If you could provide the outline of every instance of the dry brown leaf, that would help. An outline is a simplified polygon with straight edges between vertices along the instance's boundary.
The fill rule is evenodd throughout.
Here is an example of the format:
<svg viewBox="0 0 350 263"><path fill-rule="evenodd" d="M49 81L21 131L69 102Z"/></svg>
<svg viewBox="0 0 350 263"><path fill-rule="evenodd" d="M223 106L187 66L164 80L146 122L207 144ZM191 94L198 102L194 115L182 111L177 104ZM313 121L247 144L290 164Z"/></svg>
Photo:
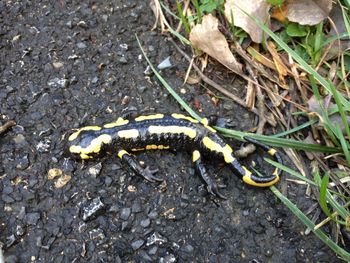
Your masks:
<svg viewBox="0 0 350 263"><path fill-rule="evenodd" d="M269 20L269 13L270 5L264 0L246 1L248 0L227 0L225 4L225 15L227 20L231 23L233 18L234 25L241 28L248 33L253 41L257 43L261 43L263 39L263 30L248 16L244 12L255 18L265 25Z"/></svg>
<svg viewBox="0 0 350 263"><path fill-rule="evenodd" d="M163 33L166 32L164 21L165 19L164 15L162 11L161 4L160 6L159 0L151 0L149 5L155 16L156 21L155 22L152 28L153 31L157 26L159 24L161 28L161 32Z"/></svg>
<svg viewBox="0 0 350 263"><path fill-rule="evenodd" d="M256 90L252 82L250 80L247 84L247 92L246 99L245 101L248 108L251 109L254 107L255 103L256 94Z"/></svg>
<svg viewBox="0 0 350 263"><path fill-rule="evenodd" d="M258 51L252 47L250 45L247 49L247 52L256 60L265 66L271 69L276 70L275 64L268 58L266 57Z"/></svg>
<svg viewBox="0 0 350 263"><path fill-rule="evenodd" d="M55 188L61 188L65 186L71 179L71 176L69 175L64 175L59 178L58 179L54 184Z"/></svg>
<svg viewBox="0 0 350 263"><path fill-rule="evenodd" d="M273 18L283 23L285 23L287 19L286 20L287 8L286 8L287 6L285 2L282 5L273 7L272 10L271 14L271 18Z"/></svg>
<svg viewBox="0 0 350 263"><path fill-rule="evenodd" d="M193 75L189 75L186 80L186 83L192 85L200 83L201 79L199 76Z"/></svg>
<svg viewBox="0 0 350 263"><path fill-rule="evenodd" d="M309 100L308 101L308 107L311 113L312 113L318 117L320 121L319 126L322 127L324 121L323 117L323 113L320 105L315 96L311 96ZM334 113L328 117L330 123L334 126L338 124L340 127L343 134L346 135L346 130L343 122L341 117L339 113ZM335 106L332 102L328 101L327 102L328 97L326 97L323 102L323 106L325 110L329 110ZM349 126L350 124L350 116L346 116L346 121Z"/></svg>
<svg viewBox="0 0 350 263"><path fill-rule="evenodd" d="M332 0L289 0L287 6L287 13L286 15L289 21L295 22L302 25L315 25L319 23L328 16L332 8Z"/></svg>
<svg viewBox="0 0 350 263"><path fill-rule="evenodd" d="M217 60L222 64L228 68L236 73L242 73L242 66L235 58L231 52L228 44L225 37L218 29L218 19L210 14L203 16L202 24L198 24L191 30L189 38L193 46L200 49L211 56Z"/></svg>
<svg viewBox="0 0 350 263"><path fill-rule="evenodd" d="M269 41L268 41L266 46L271 55L272 55L274 63L279 75L279 79L281 83L281 87L288 89L288 87L286 84L284 77L288 75L288 70L287 68L280 57L273 42Z"/></svg>
<svg viewBox="0 0 350 263"><path fill-rule="evenodd" d="M63 172L61 169L55 168L53 168L49 170L48 173L48 180L51 180L57 177L62 176Z"/></svg>

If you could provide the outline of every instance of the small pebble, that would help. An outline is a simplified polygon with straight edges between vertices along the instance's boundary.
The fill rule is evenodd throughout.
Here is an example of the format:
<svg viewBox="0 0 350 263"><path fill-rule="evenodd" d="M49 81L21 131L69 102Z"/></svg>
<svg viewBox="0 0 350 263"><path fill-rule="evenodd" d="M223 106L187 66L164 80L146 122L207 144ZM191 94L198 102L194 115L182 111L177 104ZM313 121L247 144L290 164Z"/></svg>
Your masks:
<svg viewBox="0 0 350 263"><path fill-rule="evenodd" d="M84 43L82 42L78 42L80 43L77 43L77 47L80 49L84 49L88 46Z"/></svg>
<svg viewBox="0 0 350 263"><path fill-rule="evenodd" d="M102 169L102 164L100 163L97 164L89 168L88 172L91 176L96 178L100 173Z"/></svg>
<svg viewBox="0 0 350 263"><path fill-rule="evenodd" d="M104 182L107 187L109 187L112 183L113 181L111 177L107 176L106 176L104 181L106 182Z"/></svg>
<svg viewBox="0 0 350 263"><path fill-rule="evenodd" d="M158 217L158 213L155 211L153 211L149 213L148 216L150 219L156 219Z"/></svg>
<svg viewBox="0 0 350 263"><path fill-rule="evenodd" d="M145 240L140 240L142 239L138 240L137 240L131 243L131 247L134 249L132 250L136 250L142 247L145 242L143 241Z"/></svg>
<svg viewBox="0 0 350 263"><path fill-rule="evenodd" d="M83 214L83 220L86 221L96 214L98 211L102 210L105 206L106 205L102 202L100 197L96 197L98 198L94 198L91 203L87 206L83 208L84 213Z"/></svg>
<svg viewBox="0 0 350 263"><path fill-rule="evenodd" d="M26 216L26 220L27 224L32 225L36 225L39 220L41 216L40 217L40 213L34 212L32 213L27 213Z"/></svg>
<svg viewBox="0 0 350 263"><path fill-rule="evenodd" d="M63 172L61 169L55 168L53 168L49 170L48 173L48 180L51 180L57 177L62 176Z"/></svg>
<svg viewBox="0 0 350 263"><path fill-rule="evenodd" d="M131 209L129 208L123 208L120 213L120 219L124 220L124 221L128 220L129 217L131 213Z"/></svg>
<svg viewBox="0 0 350 263"><path fill-rule="evenodd" d="M22 236L24 234L24 230L22 226L21 225L17 225L16 228L16 235L18 236Z"/></svg>
<svg viewBox="0 0 350 263"><path fill-rule="evenodd" d="M148 227L149 226L151 222L149 218L143 220L141 220L140 225L144 228Z"/></svg>
<svg viewBox="0 0 350 263"><path fill-rule="evenodd" d="M158 249L158 247L157 246L153 246L148 252L148 254L153 255L155 255Z"/></svg>
<svg viewBox="0 0 350 263"><path fill-rule="evenodd" d="M172 66L170 59L170 56L168 57L162 61L162 62L158 64L157 68L161 70L162 69L168 68Z"/></svg>
<svg viewBox="0 0 350 263"><path fill-rule="evenodd" d="M188 253L192 253L194 249L192 245L189 244L184 247L184 251Z"/></svg>
<svg viewBox="0 0 350 263"><path fill-rule="evenodd" d="M66 22L66 26L70 29L72 29L73 25L72 27L72 20L71 22L70 20Z"/></svg>
<svg viewBox="0 0 350 263"><path fill-rule="evenodd" d="M141 204L138 202L134 202L132 206L132 208L131 208L133 213L137 213L141 212Z"/></svg>
<svg viewBox="0 0 350 263"><path fill-rule="evenodd" d="M53 62L53 66L55 69L59 69L63 67L65 65L61 62Z"/></svg>
<svg viewBox="0 0 350 263"><path fill-rule="evenodd" d="M108 20L108 15L104 14L103 16L102 14L102 20L105 22L109 21Z"/></svg>
<svg viewBox="0 0 350 263"><path fill-rule="evenodd" d="M28 156L27 154L17 159L16 160L17 163L16 166L17 169L23 170L27 168L28 168L29 164Z"/></svg>
<svg viewBox="0 0 350 263"><path fill-rule="evenodd" d="M127 221L123 221L125 222L122 222L121 230L124 231L129 229L130 227L129 228L129 223Z"/></svg>
<svg viewBox="0 0 350 263"><path fill-rule="evenodd" d="M159 263L172 263L176 262L176 258L173 254L169 253L166 254L169 254L164 257L162 257L159 259Z"/></svg>
<svg viewBox="0 0 350 263"><path fill-rule="evenodd" d="M123 56L119 58L118 61L123 64L127 64L128 62L126 58L124 57L126 56Z"/></svg>
<svg viewBox="0 0 350 263"><path fill-rule="evenodd" d="M143 93L147 88L146 86L138 86L137 89L139 93Z"/></svg>

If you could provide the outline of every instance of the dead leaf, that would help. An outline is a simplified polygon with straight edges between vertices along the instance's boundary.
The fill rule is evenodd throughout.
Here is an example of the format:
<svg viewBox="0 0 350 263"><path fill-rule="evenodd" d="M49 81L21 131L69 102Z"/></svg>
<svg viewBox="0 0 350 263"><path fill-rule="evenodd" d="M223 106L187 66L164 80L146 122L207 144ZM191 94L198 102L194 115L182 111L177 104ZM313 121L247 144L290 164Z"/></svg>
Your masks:
<svg viewBox="0 0 350 263"><path fill-rule="evenodd" d="M327 38L338 36L346 32L346 26L343 17L343 11L346 12L346 11L341 9L343 8L338 4L332 10L329 15L331 23L331 27L330 31L327 35ZM325 58L326 61L333 59L338 56L345 51L349 49L350 49L350 43L349 38L342 38L344 39L333 41L335 42L329 44L331 45L326 49L330 49L326 57Z"/></svg>
<svg viewBox="0 0 350 263"><path fill-rule="evenodd" d="M48 173L48 180L51 180L57 177L62 175L63 173L64 172L60 169L56 168L53 168L49 170Z"/></svg>
<svg viewBox="0 0 350 263"><path fill-rule="evenodd" d="M328 16L332 8L332 0L289 0L287 6L287 13L286 15L290 22L295 22L301 25L315 25L319 23Z"/></svg>
<svg viewBox="0 0 350 263"><path fill-rule="evenodd" d="M287 76L288 72L288 70L287 68L280 57L273 42L269 41L268 41L266 46L268 50L272 56L275 66L279 75L279 79L281 83L281 87L288 89L288 87L286 84L284 77Z"/></svg>
<svg viewBox="0 0 350 263"><path fill-rule="evenodd" d="M199 76L193 75L189 75L186 80L186 83L192 85L200 83L201 79Z"/></svg>
<svg viewBox="0 0 350 263"><path fill-rule="evenodd" d="M247 93L245 101L247 106L247 108L252 109L254 107L255 103L256 94L256 90L252 82L250 80L247 84Z"/></svg>
<svg viewBox="0 0 350 263"><path fill-rule="evenodd" d="M263 39L263 31L246 13L255 18L264 24L269 23L269 12L270 6L266 0L257 0L253 1L241 0L227 0L225 4L225 16L228 21L232 24L232 17L234 25L241 28L248 33L253 41L257 43L261 43Z"/></svg>
<svg viewBox="0 0 350 263"><path fill-rule="evenodd" d="M319 118L319 127L323 127L323 123L324 121L323 116L323 112L321 108L321 106L315 97L316 96L312 96L308 101L308 107L311 113ZM335 126L338 124L343 134L346 135L346 130L340 114L337 112L328 117L330 123ZM330 111L332 109L331 108L335 107L335 104L330 101L328 101L329 97L326 97L323 101L323 106L326 111ZM350 116L346 116L346 119L347 125L350 125Z"/></svg>
<svg viewBox="0 0 350 263"><path fill-rule="evenodd" d="M247 52L256 60L260 63L267 67L271 69L276 70L275 64L268 58L252 47L250 45L247 49Z"/></svg>
<svg viewBox="0 0 350 263"><path fill-rule="evenodd" d="M55 188L61 188L65 186L71 179L71 176L69 175L64 175L59 178L58 179L54 184Z"/></svg>
<svg viewBox="0 0 350 263"><path fill-rule="evenodd" d="M283 23L286 22L287 6L285 2L280 6L277 6L273 7L271 15L271 17Z"/></svg>
<svg viewBox="0 0 350 263"><path fill-rule="evenodd" d="M230 50L229 46L224 35L218 30L218 19L209 14L204 16L203 15L202 24L198 24L191 30L189 38L193 46L200 49L209 55L217 60L222 64L231 70L237 73L242 73L242 66L235 58Z"/></svg>

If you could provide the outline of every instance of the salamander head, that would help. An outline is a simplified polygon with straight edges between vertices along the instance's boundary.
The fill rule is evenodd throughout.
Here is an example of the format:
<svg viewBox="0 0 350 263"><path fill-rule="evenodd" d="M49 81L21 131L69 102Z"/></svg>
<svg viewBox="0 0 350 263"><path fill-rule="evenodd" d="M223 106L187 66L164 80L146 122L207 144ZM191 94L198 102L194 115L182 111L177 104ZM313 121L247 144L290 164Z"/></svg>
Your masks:
<svg viewBox="0 0 350 263"><path fill-rule="evenodd" d="M76 157L83 159L89 159L101 154L102 150L102 146L105 144L109 144L112 140L112 138L109 134L105 134L99 131L101 130L101 127L95 126L88 126L80 129L71 134L68 139L68 149L71 154Z"/></svg>

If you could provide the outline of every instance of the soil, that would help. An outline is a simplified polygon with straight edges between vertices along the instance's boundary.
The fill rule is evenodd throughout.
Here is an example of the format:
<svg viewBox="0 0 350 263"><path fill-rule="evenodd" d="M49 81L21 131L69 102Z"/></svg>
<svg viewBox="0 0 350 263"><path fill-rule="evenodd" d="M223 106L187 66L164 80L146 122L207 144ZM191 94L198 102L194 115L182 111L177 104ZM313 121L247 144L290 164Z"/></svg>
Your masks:
<svg viewBox="0 0 350 263"><path fill-rule="evenodd" d="M80 126L109 122L124 114L135 112L139 114L185 112L147 70L147 65L136 42L135 33L139 37L146 52L155 66L170 56L172 67L164 69L160 72L180 95L203 116L217 115L229 121L232 129L248 130L256 125L256 117L217 93L220 103L214 104L206 89L198 85L181 86L188 64L164 37L151 30L155 19L146 1L26 1L0 0L0 75L1 125L11 118L18 124L0 138L0 241L6 262L224 262L337 262L333 253L312 234L304 235L305 227L276 198L269 189L257 189L245 185L220 163L208 161L208 168L217 181L226 185L221 191L227 196L228 200L218 200L208 195L199 176L195 176L189 153L183 152L141 152L136 158L159 169L158 176L162 176L166 183L159 185L147 182L136 176L113 155L87 162L74 160L67 154L65 142L68 132ZM278 187L305 212L315 202L305 197L305 189L289 182L284 177ZM206 73L238 95L245 83L219 66L214 66ZM58 176L52 180L48 174ZM240 143L230 141L236 147Z"/></svg>

